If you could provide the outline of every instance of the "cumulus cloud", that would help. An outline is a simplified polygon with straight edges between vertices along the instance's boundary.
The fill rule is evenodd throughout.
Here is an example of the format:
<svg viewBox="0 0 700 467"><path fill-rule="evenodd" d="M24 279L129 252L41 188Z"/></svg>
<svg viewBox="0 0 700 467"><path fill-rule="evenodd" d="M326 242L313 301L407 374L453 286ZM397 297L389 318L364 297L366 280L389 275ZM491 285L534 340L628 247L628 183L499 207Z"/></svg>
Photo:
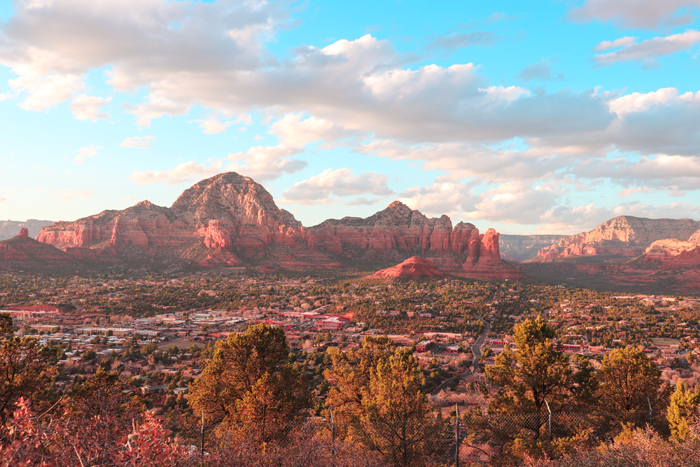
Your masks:
<svg viewBox="0 0 700 467"><path fill-rule="evenodd" d="M620 49L610 53L595 55L594 61L601 65L610 65L614 63L626 61L642 61L648 64L654 64L657 58L685 50L700 42L700 31L689 30L683 33L662 37L657 37L637 43L634 38L624 38L611 42L603 42L596 47L597 50L605 50L616 47L621 47Z"/></svg>
<svg viewBox="0 0 700 467"><path fill-rule="evenodd" d="M142 171L136 170L128 177L140 185L146 185L156 183L163 183L167 185L178 185L186 183L191 183L216 175L222 171L222 161L217 161L208 166L191 161L185 163L179 164L172 169L160 171Z"/></svg>
<svg viewBox="0 0 700 467"><path fill-rule="evenodd" d="M472 185L465 183L444 182L422 187L413 187L405 191L400 194L400 201L414 209L418 210L427 215L436 216L447 214L453 218L461 216L464 211L473 211L476 198L472 192Z"/></svg>
<svg viewBox="0 0 700 467"><path fill-rule="evenodd" d="M626 36L612 41L603 41L594 48L595 51L603 51L611 49L629 45L635 43L637 38L635 37Z"/></svg>
<svg viewBox="0 0 700 467"><path fill-rule="evenodd" d="M124 148L150 148L151 143L155 141L155 136L145 136L143 137L129 137L120 143L120 146Z"/></svg>
<svg viewBox="0 0 700 467"><path fill-rule="evenodd" d="M570 17L577 21L588 21L593 20L612 21L619 25L626 27L654 29L665 23L675 25L686 24L692 21L693 17L687 14L675 18L676 13L687 8L697 8L700 4L700 0L586 0L582 6L574 9L570 13Z"/></svg>
<svg viewBox="0 0 700 467"><path fill-rule="evenodd" d="M88 96L83 94L78 96L71 102L70 107L71 111L78 120L89 120L96 121L99 119L104 119L109 118L109 114L100 111L100 108L111 101L112 97L106 98L102 98L94 96Z"/></svg>
<svg viewBox="0 0 700 467"><path fill-rule="evenodd" d="M356 176L352 175L352 170L347 168L335 169L326 169L321 173L301 182L295 184L283 193L282 203L297 203L307 205L328 203L335 199L361 195L372 195L383 197L394 194L393 190L387 186L388 176L374 172L367 172ZM364 198L360 204L364 204L370 200Z"/></svg>
<svg viewBox="0 0 700 467"><path fill-rule="evenodd" d="M102 148L102 146L96 146L92 145L87 147L81 148L78 152L77 156L74 158L74 162L78 164L82 164L85 160L85 159L89 157L93 157L97 154L98 150Z"/></svg>
<svg viewBox="0 0 700 467"><path fill-rule="evenodd" d="M39 111L46 110L60 103L70 99L84 88L82 79L79 75L50 73L44 76L37 75L33 73L22 74L19 78L7 81L15 94L26 93L29 95L19 106L26 110Z"/></svg>
<svg viewBox="0 0 700 467"><path fill-rule="evenodd" d="M435 39L426 46L427 49L432 49L439 48L453 50L470 46L478 45L479 46L489 46L496 42L498 38L494 33L487 31L472 31L474 32L455 33Z"/></svg>
<svg viewBox="0 0 700 467"><path fill-rule="evenodd" d="M69 189L61 189L50 192L49 195L52 198L56 198L62 202L69 202L81 198L88 198L94 195L94 191L88 189L84 190L80 190L75 188Z"/></svg>
<svg viewBox="0 0 700 467"><path fill-rule="evenodd" d="M291 157L302 152L295 148L289 148L283 145L276 146L262 146L252 147L244 153L233 153L228 155L228 159L234 161L226 167L230 171L235 171L252 178L260 182L273 180L285 174L292 174L304 169L308 166L306 161Z"/></svg>

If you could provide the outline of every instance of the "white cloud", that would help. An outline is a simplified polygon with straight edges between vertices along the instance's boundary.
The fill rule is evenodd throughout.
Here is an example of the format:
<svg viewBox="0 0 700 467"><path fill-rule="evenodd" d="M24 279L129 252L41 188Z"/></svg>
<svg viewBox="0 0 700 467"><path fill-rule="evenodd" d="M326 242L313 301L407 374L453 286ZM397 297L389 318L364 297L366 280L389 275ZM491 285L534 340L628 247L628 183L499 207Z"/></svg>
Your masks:
<svg viewBox="0 0 700 467"><path fill-rule="evenodd" d="M345 129L328 120L319 118L313 116L302 119L304 115L301 112L296 114L287 114L273 123L271 127L270 133L277 136L282 144L287 147L296 148L302 148L311 143L321 141L325 142L326 148L341 140L353 136L359 135L361 133Z"/></svg>
<svg viewBox="0 0 700 467"><path fill-rule="evenodd" d="M689 30L683 33L662 37L657 37L637 43L633 38L627 38L619 39L611 43L603 42L596 47L599 51L601 46L609 48L621 46L621 49L609 53L596 55L594 60L601 65L610 65L614 63L628 61L643 61L649 64L655 64L654 60L660 57L685 50L700 42L700 31Z"/></svg>
<svg viewBox="0 0 700 467"><path fill-rule="evenodd" d="M229 126L241 123L251 124L252 120L251 116L247 114L243 114L234 120L228 121L222 121L216 113L211 113L206 120L198 120L200 126L205 134L216 134L224 132Z"/></svg>
<svg viewBox="0 0 700 467"><path fill-rule="evenodd" d="M69 189L60 189L49 193L50 198L56 198L62 202L69 202L79 198L88 198L94 195L94 191L89 189L83 190L73 188Z"/></svg>
<svg viewBox="0 0 700 467"><path fill-rule="evenodd" d="M363 195L374 195L380 197L385 197L395 192L387 186L388 176L374 172L367 172L356 176L352 175L352 170L347 168L335 169L326 169L321 173L301 182L296 183L284 192L281 203L297 203L306 205L321 204L331 202L338 198L342 198ZM370 202L365 197L364 201Z"/></svg>
<svg viewBox="0 0 700 467"><path fill-rule="evenodd" d="M607 21L613 21L617 24L627 27L654 29L664 23L669 24L686 24L694 19L687 14L678 19L673 15L685 8L690 8L700 6L700 0L586 0L582 6L571 11L570 16L573 20L582 21L596 20Z"/></svg>
<svg viewBox="0 0 700 467"><path fill-rule="evenodd" d="M99 119L104 119L109 118L109 114L100 111L100 108L111 101L111 97L107 98L103 98L92 96L88 96L83 94L76 97L70 104L70 108L75 117L79 120L89 120L96 121Z"/></svg>
<svg viewBox="0 0 700 467"><path fill-rule="evenodd" d="M29 94L27 98L19 105L26 110L39 111L43 111L72 98L77 93L82 90L83 86L82 78L78 75L72 74L63 74L51 73L44 76L39 76L32 74L20 75L19 78L7 81L16 94L25 93Z"/></svg>
<svg viewBox="0 0 700 467"><path fill-rule="evenodd" d="M473 210L476 199L469 184L463 183L444 182L425 187L413 187L405 191L400 194L400 200L413 209L418 210L427 215L436 216L446 214L453 218L461 217L463 212Z"/></svg>
<svg viewBox="0 0 700 467"><path fill-rule="evenodd" d="M227 166L227 171L235 171L241 174L252 178L259 182L273 180L285 174L290 174L295 173L307 167L307 162L299 159L291 158L300 152L297 148L289 148L283 145L276 146L262 146L252 147L245 153L233 153L228 155L228 160L235 161Z"/></svg>
<svg viewBox="0 0 700 467"><path fill-rule="evenodd" d="M81 148L78 152L77 156L74 158L74 162L78 164L82 164L85 160L85 159L89 157L93 157L97 154L98 150L102 148L102 146L96 146L92 145L90 146Z"/></svg>
<svg viewBox="0 0 700 467"><path fill-rule="evenodd" d="M3 197L0 196L0 203L6 203L7 201L7 199Z"/></svg>
<svg viewBox="0 0 700 467"><path fill-rule="evenodd" d="M203 164L199 164L194 161L189 161L178 165L172 169L161 171L142 171L136 170L128 177L140 185L146 185L156 183L163 183L167 185L178 185L186 183L192 183L215 175L222 172L222 162L218 161L213 163L208 167Z"/></svg>
<svg viewBox="0 0 700 467"><path fill-rule="evenodd" d="M595 51L603 51L611 49L629 45L635 43L637 38L633 37L626 36L612 41L603 41L594 48Z"/></svg>
<svg viewBox="0 0 700 467"><path fill-rule="evenodd" d="M145 136L143 137L129 137L120 143L120 146L124 148L150 148L151 143L155 141L155 136Z"/></svg>

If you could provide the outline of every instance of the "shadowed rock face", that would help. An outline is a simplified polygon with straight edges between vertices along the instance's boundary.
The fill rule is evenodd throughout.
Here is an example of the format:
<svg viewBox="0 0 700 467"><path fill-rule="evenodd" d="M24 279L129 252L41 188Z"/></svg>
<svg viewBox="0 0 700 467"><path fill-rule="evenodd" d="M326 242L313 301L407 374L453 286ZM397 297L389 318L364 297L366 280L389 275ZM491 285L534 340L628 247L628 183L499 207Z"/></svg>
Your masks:
<svg viewBox="0 0 700 467"><path fill-rule="evenodd" d="M17 236L6 240L0 241L0 270L27 269L50 269L56 267L76 266L78 263L74 257L52 246L41 243L29 237L28 228L22 228Z"/></svg>
<svg viewBox="0 0 700 467"><path fill-rule="evenodd" d="M590 231L563 238L556 244L540 250L535 261L550 261L575 256L614 255L631 258L641 255L654 241L672 238L682 240L688 240L700 227L700 222L689 219L650 219L627 216L620 216L604 223Z"/></svg>
<svg viewBox="0 0 700 467"><path fill-rule="evenodd" d="M453 228L450 217L429 218L397 201L367 219L348 217L338 220L332 219L307 229L288 212L278 208L270 194L259 184L247 177L231 172L206 179L185 190L170 208L161 207L145 201L122 211L107 211L72 222L60 222L44 228L38 238L41 243L53 245L77 258L95 261L120 261L126 258L154 258L170 262L209 265L263 264L284 267L318 267L337 268L343 266L366 268L396 263L412 256L428 256L441 270L459 274L500 278L504 270L507 277L517 277L520 271L504 264L500 259L498 234L491 229L482 235L473 224L459 223Z"/></svg>

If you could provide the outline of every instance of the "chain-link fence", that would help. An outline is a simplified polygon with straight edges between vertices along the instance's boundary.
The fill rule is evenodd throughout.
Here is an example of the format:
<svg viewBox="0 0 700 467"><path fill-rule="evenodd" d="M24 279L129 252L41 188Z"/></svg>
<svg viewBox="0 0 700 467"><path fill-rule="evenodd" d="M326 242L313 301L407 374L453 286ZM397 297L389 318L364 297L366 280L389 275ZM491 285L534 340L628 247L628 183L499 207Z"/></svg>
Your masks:
<svg viewBox="0 0 700 467"><path fill-rule="evenodd" d="M650 425L663 436L669 432L665 414L656 414L649 411L617 413L602 413L560 412L491 414L472 409L460 413L458 409L448 418L357 420L337 425L332 418L315 417L288 426L278 438L266 444L264 451L250 438L222 436L207 441L208 465L215 459L220 459L220 465L250 466L254 465L303 466L345 466L440 467L486 464L509 444L517 441L545 444L558 440L580 437L580 442L589 442L593 446L613 438L627 425L640 428Z"/></svg>

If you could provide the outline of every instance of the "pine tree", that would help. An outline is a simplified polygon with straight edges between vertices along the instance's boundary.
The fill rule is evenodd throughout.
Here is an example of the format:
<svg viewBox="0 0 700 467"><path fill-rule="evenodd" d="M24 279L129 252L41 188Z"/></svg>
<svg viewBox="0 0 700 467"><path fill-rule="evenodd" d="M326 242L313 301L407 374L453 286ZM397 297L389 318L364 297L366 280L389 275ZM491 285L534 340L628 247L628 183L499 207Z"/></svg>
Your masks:
<svg viewBox="0 0 700 467"><path fill-rule="evenodd" d="M525 413L546 411L546 402L554 410L558 410L566 404L581 403L587 399L592 390L592 369L587 361L577 361L579 367L577 371L573 369L569 357L554 345L555 331L541 316L534 320L528 319L514 327L515 350L508 347L496 357L495 364L486 368L486 374L490 381L499 387L498 394L490 401L489 410L495 412Z"/></svg>
<svg viewBox="0 0 700 467"><path fill-rule="evenodd" d="M209 424L222 423L225 430L250 437L262 442L266 442L283 436L290 426L311 404L311 397L306 379L297 366L288 362L288 348L284 331L265 324L260 324L250 328L241 335L232 334L224 341L217 342L211 360L207 362L200 379L191 385L189 401L196 414L204 411Z"/></svg>
<svg viewBox="0 0 700 467"><path fill-rule="evenodd" d="M679 442L684 442L688 437L690 433L690 420L693 416L698 415L698 407L700 404L700 390L691 391L688 386L684 381L680 381L671 397L669 406L667 410L667 417L671 430L671 434L674 439Z"/></svg>
<svg viewBox="0 0 700 467"><path fill-rule="evenodd" d="M597 378L600 384L598 392L600 402L604 408L614 412L618 411L625 412L648 409L648 400L656 407L663 405L664 394L659 392L661 385L661 372L654 363L640 350L630 347L613 350L604 357L601 367L597 374Z"/></svg>

